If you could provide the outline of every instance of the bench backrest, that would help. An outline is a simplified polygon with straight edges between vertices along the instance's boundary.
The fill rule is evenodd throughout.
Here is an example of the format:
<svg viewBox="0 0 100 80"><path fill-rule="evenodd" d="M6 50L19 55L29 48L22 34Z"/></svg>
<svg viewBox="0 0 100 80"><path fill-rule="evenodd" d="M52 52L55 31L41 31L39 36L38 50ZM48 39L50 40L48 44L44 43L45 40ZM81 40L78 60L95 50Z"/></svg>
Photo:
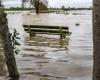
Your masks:
<svg viewBox="0 0 100 80"><path fill-rule="evenodd" d="M68 27L60 26L53 26L39 25L23 25L25 31L29 33L29 32L40 33L58 33L56 34L61 33L69 33L69 28Z"/></svg>
<svg viewBox="0 0 100 80"><path fill-rule="evenodd" d="M30 27L31 28L39 28L52 29L60 29L60 27L63 29L69 30L68 29L68 27L64 26L66 27L62 26L51 26L41 25L28 25L30 26L26 25L23 25L24 28Z"/></svg>

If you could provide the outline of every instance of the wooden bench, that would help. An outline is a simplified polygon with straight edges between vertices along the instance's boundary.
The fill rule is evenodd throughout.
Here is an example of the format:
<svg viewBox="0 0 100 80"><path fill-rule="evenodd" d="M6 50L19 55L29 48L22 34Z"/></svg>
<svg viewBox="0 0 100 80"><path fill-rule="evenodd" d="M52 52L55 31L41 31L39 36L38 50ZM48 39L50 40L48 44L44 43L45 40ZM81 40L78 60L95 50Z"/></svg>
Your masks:
<svg viewBox="0 0 100 80"><path fill-rule="evenodd" d="M69 28L68 27L60 26L54 26L40 25L23 25L24 29L27 33L29 33L30 36L34 36L36 34L49 34L60 35L60 38L65 38L66 36L71 34L71 32L69 32Z"/></svg>

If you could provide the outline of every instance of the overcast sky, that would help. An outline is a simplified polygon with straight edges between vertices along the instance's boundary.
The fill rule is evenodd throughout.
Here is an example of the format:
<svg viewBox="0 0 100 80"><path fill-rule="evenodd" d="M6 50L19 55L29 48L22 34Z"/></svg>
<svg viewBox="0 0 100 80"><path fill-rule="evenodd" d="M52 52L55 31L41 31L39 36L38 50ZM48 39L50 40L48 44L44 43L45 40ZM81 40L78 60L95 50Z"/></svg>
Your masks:
<svg viewBox="0 0 100 80"><path fill-rule="evenodd" d="M48 6L51 7L49 6L54 7L62 7L60 6L65 5L67 7L90 7L92 4L92 0L83 0L85 1L81 0L48 0L49 4ZM12 7L16 6L20 7L21 5L21 0L4 0L4 2L3 2L6 7Z"/></svg>

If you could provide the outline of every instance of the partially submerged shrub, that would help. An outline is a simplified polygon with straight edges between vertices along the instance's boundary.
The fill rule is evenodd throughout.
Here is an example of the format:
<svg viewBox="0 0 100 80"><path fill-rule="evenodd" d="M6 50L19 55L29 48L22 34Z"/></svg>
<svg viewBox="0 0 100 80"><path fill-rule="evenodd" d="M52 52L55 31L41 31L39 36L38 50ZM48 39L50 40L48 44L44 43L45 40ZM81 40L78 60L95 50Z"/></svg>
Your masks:
<svg viewBox="0 0 100 80"><path fill-rule="evenodd" d="M12 34L11 32L11 38L14 51L15 54L18 54L20 50L16 47L21 45L20 44L20 43L17 41L21 38L17 36L19 36L19 34L15 28Z"/></svg>

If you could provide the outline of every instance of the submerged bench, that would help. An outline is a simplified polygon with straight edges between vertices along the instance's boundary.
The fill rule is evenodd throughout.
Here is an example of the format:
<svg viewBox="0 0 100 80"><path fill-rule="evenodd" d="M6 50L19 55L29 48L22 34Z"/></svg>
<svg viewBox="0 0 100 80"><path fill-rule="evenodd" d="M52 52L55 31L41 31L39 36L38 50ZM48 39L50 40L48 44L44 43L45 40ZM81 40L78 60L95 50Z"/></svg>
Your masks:
<svg viewBox="0 0 100 80"><path fill-rule="evenodd" d="M24 29L27 33L29 33L30 36L34 36L36 34L49 34L60 35L60 38L65 38L67 36L65 35L70 35L71 33L70 31L69 33L69 28L68 27L60 26L55 26L41 25L23 25Z"/></svg>

